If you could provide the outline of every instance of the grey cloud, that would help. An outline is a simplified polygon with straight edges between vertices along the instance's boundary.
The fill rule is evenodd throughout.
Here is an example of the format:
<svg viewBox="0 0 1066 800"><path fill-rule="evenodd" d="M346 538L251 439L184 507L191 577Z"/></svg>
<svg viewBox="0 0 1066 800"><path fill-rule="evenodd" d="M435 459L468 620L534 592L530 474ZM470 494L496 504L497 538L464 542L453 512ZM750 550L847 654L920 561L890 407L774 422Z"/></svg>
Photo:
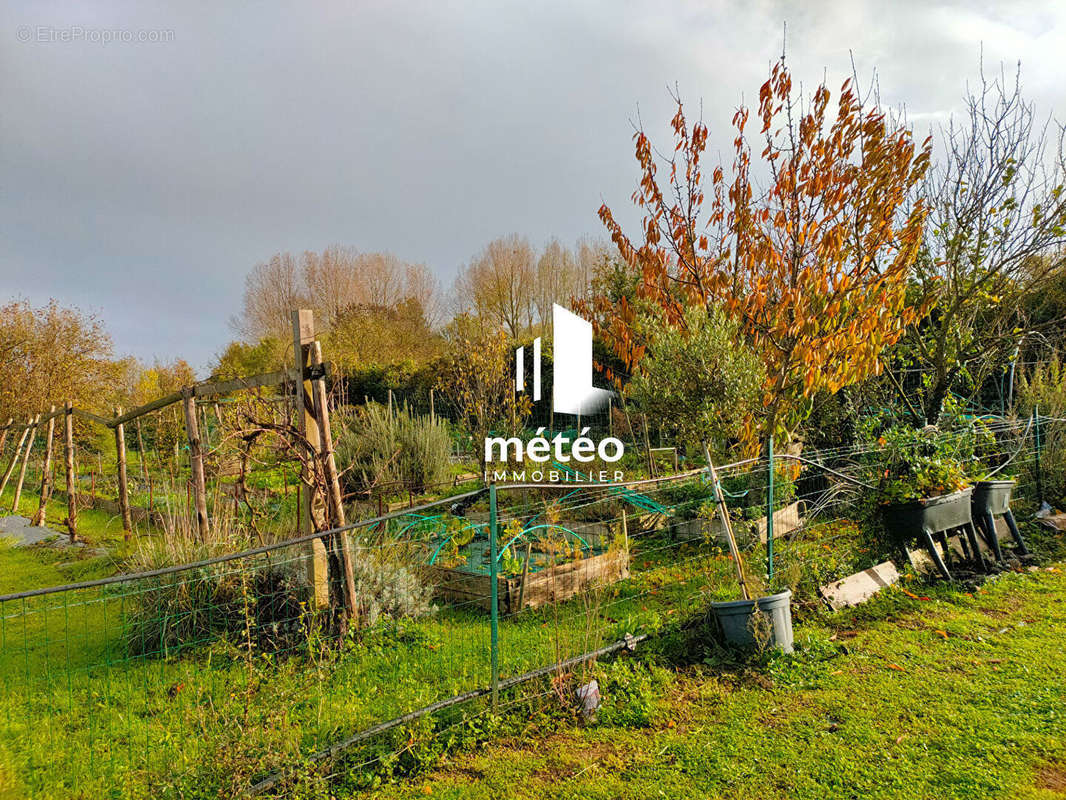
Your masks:
<svg viewBox="0 0 1066 800"><path fill-rule="evenodd" d="M0 4L0 294L50 298L99 310L115 334L117 349L146 358L184 356L203 368L231 335L226 322L239 305L243 275L277 250L317 249L338 242L428 263L447 283L458 266L495 235L518 230L536 240L601 233L595 213L602 199L624 211L634 184L630 120L638 114L663 139L671 112L666 87L677 83L687 100L702 100L715 148L729 147L728 121L742 97L752 100L781 46L781 22L788 20L790 60L806 85L827 73L834 85L850 73L850 51L863 75L876 68L885 102L906 105L916 125L942 118L958 104L963 87L976 76L979 42L984 41L986 63L1023 59L1025 81L1043 110L1063 108L1058 66L1066 22L1057 3L1020 3L1007 14L994 4L845 2L652 3L599 0L583 3L422 2L418 3ZM168 43L20 43L20 26L173 30Z"/></svg>

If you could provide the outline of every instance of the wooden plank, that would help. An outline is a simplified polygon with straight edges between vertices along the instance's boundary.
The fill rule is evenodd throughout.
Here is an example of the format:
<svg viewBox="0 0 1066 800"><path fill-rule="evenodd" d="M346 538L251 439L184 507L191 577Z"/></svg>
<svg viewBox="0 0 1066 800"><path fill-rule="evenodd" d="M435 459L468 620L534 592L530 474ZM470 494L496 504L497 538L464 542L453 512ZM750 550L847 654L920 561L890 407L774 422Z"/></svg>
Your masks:
<svg viewBox="0 0 1066 800"><path fill-rule="evenodd" d="M53 487L52 467L55 420L55 408L53 404L48 420L46 447L42 470L42 476L38 509L32 520L33 525L42 526L45 520L47 503L49 502Z"/></svg>
<svg viewBox="0 0 1066 800"><path fill-rule="evenodd" d="M927 550L924 546L914 543L913 545L909 544L903 545L911 565L921 575L940 577L938 568ZM934 545L943 560L945 557L944 549L939 542L934 540Z"/></svg>
<svg viewBox="0 0 1066 800"><path fill-rule="evenodd" d="M208 383L198 384L192 387L196 397L216 397L226 395L235 392L257 388L274 386L296 380L298 373L290 368L279 371Z"/></svg>
<svg viewBox="0 0 1066 800"><path fill-rule="evenodd" d="M179 402L183 400L185 390L183 389L169 394L129 411L117 418L108 421L104 423L113 428L119 424L124 424L148 413L161 409Z"/></svg>
<svg viewBox="0 0 1066 800"><path fill-rule="evenodd" d="M836 610L857 605L865 601L881 590L899 581L900 575L893 562L887 561L873 567L822 587L818 591L831 609Z"/></svg>
<svg viewBox="0 0 1066 800"><path fill-rule="evenodd" d="M1046 516L1038 519L1039 523L1051 529L1058 531L1066 531L1066 513L1058 513L1058 514Z"/></svg>
<svg viewBox="0 0 1066 800"><path fill-rule="evenodd" d="M114 427L114 435L117 463L118 499L124 533L124 539L128 541L132 532L132 525L129 504L126 451L124 429L124 424L120 423ZM116 418L121 417L122 412L121 407L115 407L114 412Z"/></svg>
<svg viewBox="0 0 1066 800"><path fill-rule="evenodd" d="M804 520L801 514L801 501L796 501L789 505L775 511L773 516L775 540L785 537L803 526ZM767 540L767 519L764 515L753 523L761 543L765 544Z"/></svg>
<svg viewBox="0 0 1066 800"><path fill-rule="evenodd" d="M75 408L72 412L77 416L92 422L108 427L114 427L113 420L105 418L81 409ZM58 411L57 416L63 413Z"/></svg>

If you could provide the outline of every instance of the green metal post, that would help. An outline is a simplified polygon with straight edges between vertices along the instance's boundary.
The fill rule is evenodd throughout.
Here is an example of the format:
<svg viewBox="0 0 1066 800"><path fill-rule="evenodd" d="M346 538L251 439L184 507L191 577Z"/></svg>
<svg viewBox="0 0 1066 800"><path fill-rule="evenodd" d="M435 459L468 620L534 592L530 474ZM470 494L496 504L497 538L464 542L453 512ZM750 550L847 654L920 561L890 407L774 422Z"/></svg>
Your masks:
<svg viewBox="0 0 1066 800"><path fill-rule="evenodd" d="M1042 469L1040 453L1041 449L1041 445L1039 415L1039 409L1036 405L1033 412L1033 422L1035 445L1035 460L1037 491L1037 497L1038 507L1042 507L1044 502L1043 486L1042 481Z"/></svg>
<svg viewBox="0 0 1066 800"><path fill-rule="evenodd" d="M497 490L495 484L490 484L489 490L490 534L490 601L491 605L490 616L490 647L492 703L494 711L498 706L499 673L498 610L498 552Z"/></svg>
<svg viewBox="0 0 1066 800"><path fill-rule="evenodd" d="M766 552L767 566L767 580L772 583L774 572L774 557L773 553L774 535L773 519L774 515L774 462L773 439L772 434L768 441L768 477L767 500L767 548Z"/></svg>

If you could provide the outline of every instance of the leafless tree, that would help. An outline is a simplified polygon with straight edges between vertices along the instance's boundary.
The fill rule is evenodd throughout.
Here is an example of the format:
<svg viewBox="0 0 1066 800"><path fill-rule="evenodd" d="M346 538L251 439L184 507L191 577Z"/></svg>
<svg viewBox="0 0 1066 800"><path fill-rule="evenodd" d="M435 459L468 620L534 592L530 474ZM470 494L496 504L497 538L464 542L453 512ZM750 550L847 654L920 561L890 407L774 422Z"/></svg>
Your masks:
<svg viewBox="0 0 1066 800"><path fill-rule="evenodd" d="M967 96L965 114L942 130L943 158L930 173L925 188L931 209L925 230L924 253L915 269L920 302L928 304L928 313L907 339L922 366L932 375L922 401L927 422L936 422L945 398L965 370L972 374L984 365L1005 363L1034 331L1023 315L1023 298L1037 290L1050 274L1063 270L1066 239L1066 198L1062 127L1053 118L1041 122L1033 105L1024 98L1018 71L1012 80L1002 71L992 80L982 72L980 85Z"/></svg>
<svg viewBox="0 0 1066 800"><path fill-rule="evenodd" d="M456 293L460 310L470 310L516 337L530 329L534 321L536 273L534 250L527 239L515 233L492 241L462 270L456 282Z"/></svg>
<svg viewBox="0 0 1066 800"><path fill-rule="evenodd" d="M316 311L323 325L328 327L348 313L350 309L370 306L386 309L395 308L412 297L418 301L433 324L439 323L440 293L437 281L425 265L405 262L389 252L363 253L353 248L334 245L320 252L306 251L298 259L289 253L280 253L253 269L246 279L242 314L233 321L233 326L247 341L255 342L271 336L285 341L288 335L291 309L308 306Z"/></svg>

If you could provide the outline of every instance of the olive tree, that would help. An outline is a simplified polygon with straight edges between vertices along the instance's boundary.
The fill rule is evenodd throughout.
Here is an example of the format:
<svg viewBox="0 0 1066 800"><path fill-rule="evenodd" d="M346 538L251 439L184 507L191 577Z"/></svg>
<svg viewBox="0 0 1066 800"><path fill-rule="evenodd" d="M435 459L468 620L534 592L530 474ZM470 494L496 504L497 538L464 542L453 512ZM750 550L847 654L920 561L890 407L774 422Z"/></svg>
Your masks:
<svg viewBox="0 0 1066 800"><path fill-rule="evenodd" d="M691 308L684 314L682 326L671 325L659 316L644 316L641 326L646 351L628 387L631 396L641 410L675 431L687 443L704 442L724 444L740 437L745 420L759 407L765 372L761 360L746 343L739 324L719 309Z"/></svg>

